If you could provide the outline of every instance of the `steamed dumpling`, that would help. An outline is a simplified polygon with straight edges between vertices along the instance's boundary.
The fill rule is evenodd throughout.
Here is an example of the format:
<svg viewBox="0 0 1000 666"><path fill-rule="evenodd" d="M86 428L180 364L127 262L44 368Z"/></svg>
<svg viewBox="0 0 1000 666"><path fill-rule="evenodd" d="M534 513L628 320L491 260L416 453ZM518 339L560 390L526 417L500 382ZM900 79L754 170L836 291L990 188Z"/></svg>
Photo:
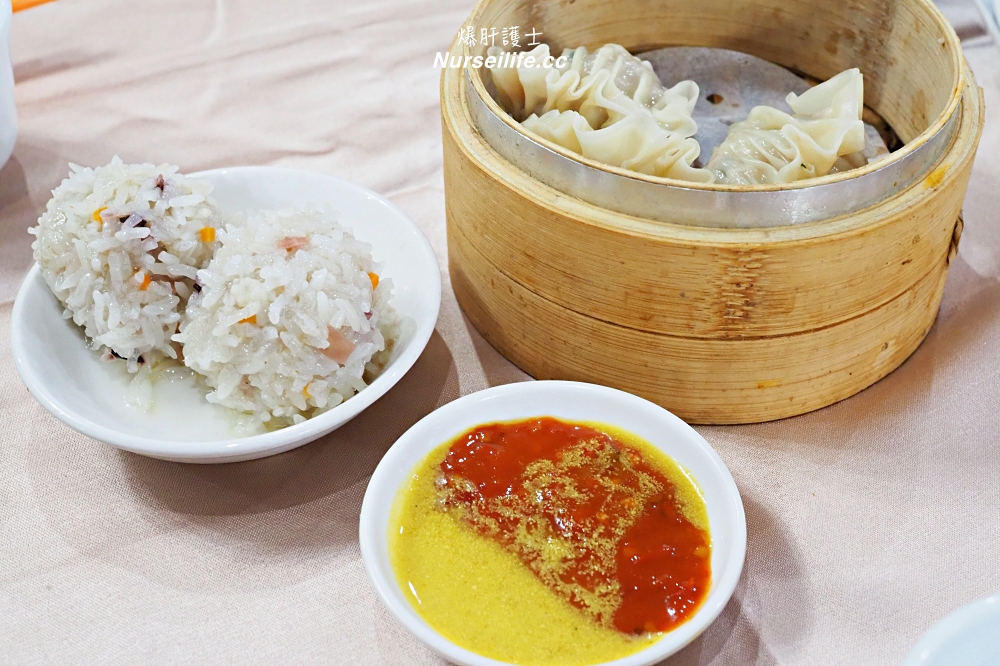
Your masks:
<svg viewBox="0 0 1000 666"><path fill-rule="evenodd" d="M662 85L649 63L634 56L618 44L608 44L590 54L585 47L563 51L565 66L495 67L490 69L502 104L517 121L523 121L532 114L540 116L552 110L574 110L584 116L594 130L620 119L622 115L639 110L635 105L643 107L666 129L692 137L698 128L690 116L698 97L699 88L694 81L683 81L668 89ZM527 54L538 63L550 56L549 46L541 44ZM499 57L504 52L498 47L492 47L488 54Z"/></svg>
<svg viewBox="0 0 1000 666"><path fill-rule="evenodd" d="M691 167L701 148L692 137L698 129L690 114L698 98L698 86L692 81L683 81L668 89L663 86L647 61L640 60L618 45L609 43L591 54L583 47L564 50L565 64L561 67L492 67L491 71L501 104L527 129L567 149L599 162L653 175L705 182L712 180L712 173ZM547 45L540 45L530 52L538 64L551 54ZM500 48L491 48L488 55L501 56Z"/></svg>
<svg viewBox="0 0 1000 666"><path fill-rule="evenodd" d="M861 118L863 107L863 80L859 69L849 69L799 95L790 92L787 99L792 115L767 106L754 107L747 120L732 125L725 140L714 152L705 168L713 173L717 183L732 184L769 184L786 183L826 175L842 156L850 156L865 149L865 128Z"/></svg>
<svg viewBox="0 0 1000 666"><path fill-rule="evenodd" d="M574 111L553 110L541 116L532 115L522 123L525 128L555 143L592 160L638 172L658 176L698 182L711 182L712 173L704 169L698 169L691 166L700 153L700 147L696 140L662 129L650 115L638 113L625 116L619 121L597 130L593 130L582 115Z"/></svg>

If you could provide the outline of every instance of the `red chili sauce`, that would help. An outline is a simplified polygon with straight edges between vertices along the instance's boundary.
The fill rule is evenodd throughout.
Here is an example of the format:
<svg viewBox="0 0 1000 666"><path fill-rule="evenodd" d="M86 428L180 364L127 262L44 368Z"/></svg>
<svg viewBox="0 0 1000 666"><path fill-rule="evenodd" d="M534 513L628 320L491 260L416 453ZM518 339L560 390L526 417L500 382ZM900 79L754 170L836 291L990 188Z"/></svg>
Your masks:
<svg viewBox="0 0 1000 666"><path fill-rule="evenodd" d="M518 556L547 586L601 623L625 633L668 632L694 614L708 592L711 575L709 533L695 526L682 512L675 484L636 448L592 427L545 417L516 422L487 424L476 428L457 438L447 452L437 484L441 506L457 514L479 533L493 539Z"/></svg>

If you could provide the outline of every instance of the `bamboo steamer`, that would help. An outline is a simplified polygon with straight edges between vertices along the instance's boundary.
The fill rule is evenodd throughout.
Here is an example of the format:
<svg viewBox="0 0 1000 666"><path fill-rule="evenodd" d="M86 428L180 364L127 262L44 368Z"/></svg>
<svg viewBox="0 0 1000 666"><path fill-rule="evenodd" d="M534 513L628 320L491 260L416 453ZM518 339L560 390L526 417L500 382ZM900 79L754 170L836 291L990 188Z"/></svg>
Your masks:
<svg viewBox="0 0 1000 666"><path fill-rule="evenodd" d="M855 65L865 74L865 104L884 117L906 144L892 159L919 149L945 127L954 127L941 151L912 182L891 184L883 199L858 211L807 223L765 228L696 227L691 216L666 221L627 214L574 197L540 181L505 159L477 129L469 100L481 99L506 123L519 128L488 96L481 70L445 68L442 77L442 113L450 274L456 295L468 318L492 345L531 376L589 381L624 389L659 403L692 423L737 423L773 420L820 408L858 392L895 369L919 346L936 317L948 268L962 231L960 212L983 122L983 100L950 26L927 0L872 0L864 3L746 2L654 0L607 3L596 0L542 1L481 0L467 23L475 28L517 25L536 29L554 49L617 42L634 52L671 45L699 45L742 50L822 80ZM591 163L588 167L663 187L704 190L713 196L782 194L785 189L808 196L809 188L829 183L846 188L878 176L875 165L794 185L741 187L679 183ZM467 52L482 55L483 46Z"/></svg>

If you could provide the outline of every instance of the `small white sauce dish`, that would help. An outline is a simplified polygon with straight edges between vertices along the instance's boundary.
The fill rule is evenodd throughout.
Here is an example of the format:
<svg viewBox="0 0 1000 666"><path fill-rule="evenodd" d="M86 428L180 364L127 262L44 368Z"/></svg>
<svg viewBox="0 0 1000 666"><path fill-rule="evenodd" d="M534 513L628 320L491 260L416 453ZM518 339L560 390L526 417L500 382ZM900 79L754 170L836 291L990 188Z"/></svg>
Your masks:
<svg viewBox="0 0 1000 666"><path fill-rule="evenodd" d="M670 656L699 636L719 615L731 597L743 569L746 547L746 522L741 497L732 476L720 457L696 431L665 409L634 395L597 385L562 381L540 381L504 385L468 395L437 409L414 425L394 443L374 472L365 494L360 519L360 545L363 561L378 596L394 616L421 641L449 661L465 666L498 666L501 662L473 653L445 639L421 618L408 602L397 583L391 566L388 542L390 512L395 495L427 453L477 425L548 415L568 421L593 421L615 426L639 436L667 453L691 474L703 493L708 510L712 543L712 583L707 597L700 609L685 623L644 650L606 664L617 666L647 666Z"/></svg>
<svg viewBox="0 0 1000 666"><path fill-rule="evenodd" d="M947 615L933 626L915 645L904 661L903 666L997 666L1000 662L1000 592L971 603Z"/></svg>
<svg viewBox="0 0 1000 666"><path fill-rule="evenodd" d="M340 405L302 423L278 430L248 435L232 411L207 402L190 374L179 371L173 379L154 381L152 408L147 412L128 406L126 399L129 377L120 363L109 363L87 347L81 329L62 317L63 308L45 284L37 265L33 267L20 289L12 311L11 342L15 365L28 389L49 412L79 432L122 449L165 460L200 463L232 462L269 456L303 445L340 427L384 395L416 362L434 330L441 299L440 269L435 254L423 233L402 211L380 195L352 183L324 174L273 167L236 167L188 174L212 182L213 195L223 212L330 205L340 220L358 239L371 244L374 261L383 263L383 276L393 279L392 305L408 322L383 373L365 389Z"/></svg>

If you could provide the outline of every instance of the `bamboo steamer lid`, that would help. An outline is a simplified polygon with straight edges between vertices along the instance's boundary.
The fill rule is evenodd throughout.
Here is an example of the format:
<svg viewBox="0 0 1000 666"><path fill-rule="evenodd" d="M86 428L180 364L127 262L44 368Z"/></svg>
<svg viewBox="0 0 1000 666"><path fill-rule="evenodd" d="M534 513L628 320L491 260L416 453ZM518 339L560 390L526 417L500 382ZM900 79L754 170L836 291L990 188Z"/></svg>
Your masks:
<svg viewBox="0 0 1000 666"><path fill-rule="evenodd" d="M676 219L628 214L560 190L499 152L475 123L476 103L491 105L481 71L445 68L442 77L446 205L452 282L460 305L487 340L533 377L586 380L631 391L661 404L688 421L704 423L756 422L800 414L850 396L892 371L916 349L935 319L949 263L961 233L960 211L983 121L983 101L952 30L929 1L887 0L859 5L761 2L733 4L714 0L694 6L673 1L605 3L581 0L572 3L481 0L467 25L534 25L555 48L617 42L634 51L678 44L738 49L822 79L854 65L865 74L866 104L884 117L907 144L892 157L900 161L949 129L940 149L912 181L886 188L884 197L860 209L806 223L760 228L707 227L677 207ZM872 167L782 187L693 186L702 197L809 195L813 186L850 188L879 176ZM565 158L616 178L630 178L671 193L693 185L627 173L566 153ZM515 129L518 125L497 107L490 112Z"/></svg>

